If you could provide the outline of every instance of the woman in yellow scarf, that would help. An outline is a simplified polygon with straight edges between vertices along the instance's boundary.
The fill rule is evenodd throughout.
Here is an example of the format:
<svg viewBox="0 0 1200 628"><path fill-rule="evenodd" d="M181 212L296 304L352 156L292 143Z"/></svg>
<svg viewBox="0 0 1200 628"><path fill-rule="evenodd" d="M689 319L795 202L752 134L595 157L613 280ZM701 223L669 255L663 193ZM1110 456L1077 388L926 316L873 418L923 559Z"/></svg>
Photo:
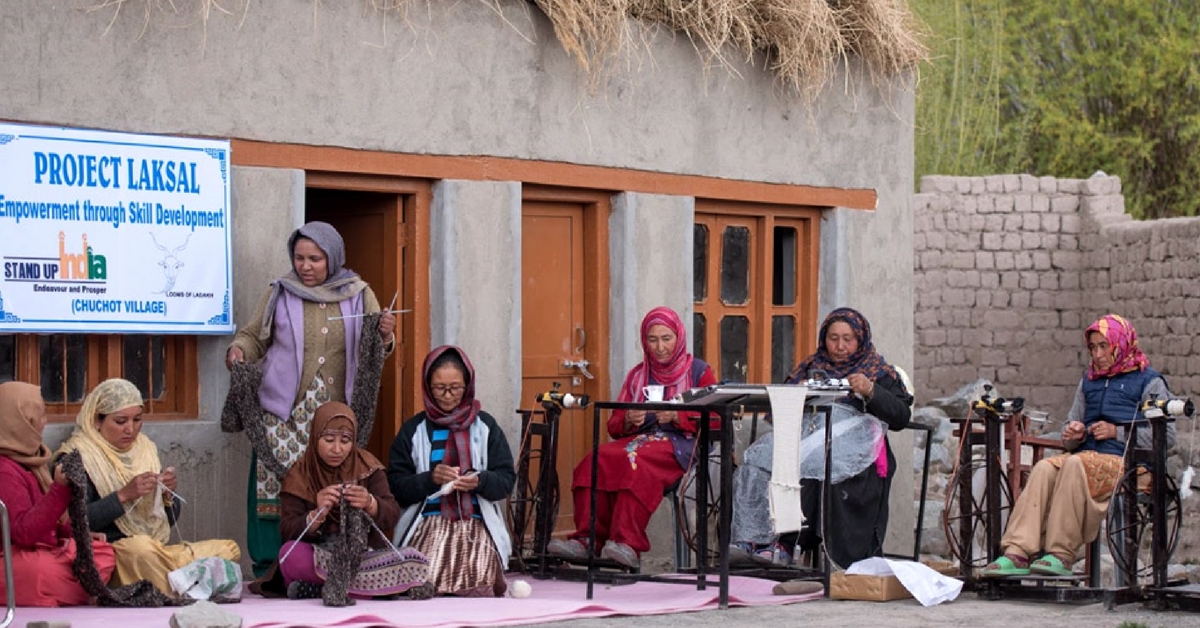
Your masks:
<svg viewBox="0 0 1200 628"><path fill-rule="evenodd" d="M109 379L97 386L85 399L76 420L77 426L55 455L78 450L88 475L88 520L91 531L104 533L115 550L117 567L111 584L119 586L146 579L165 593L172 593L167 574L200 558L215 556L237 562L241 555L236 542L228 540L213 540L169 545L170 527L179 515L181 504L172 498L178 481L172 467L163 471L156 444L141 432L143 397L135 385L124 379Z"/></svg>

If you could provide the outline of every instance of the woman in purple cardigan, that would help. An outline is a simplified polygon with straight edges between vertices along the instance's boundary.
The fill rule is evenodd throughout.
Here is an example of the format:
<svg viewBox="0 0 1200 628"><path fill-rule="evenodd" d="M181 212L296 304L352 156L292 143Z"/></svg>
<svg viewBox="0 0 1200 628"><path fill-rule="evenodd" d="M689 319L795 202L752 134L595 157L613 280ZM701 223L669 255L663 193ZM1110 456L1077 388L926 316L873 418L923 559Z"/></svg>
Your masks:
<svg viewBox="0 0 1200 628"><path fill-rule="evenodd" d="M316 408L329 401L350 403L361 360L359 349L364 330L364 315L381 311L376 297L366 283L352 270L345 268L345 242L333 226L323 222L311 222L293 232L286 243L293 269L272 283L255 310L257 316L240 329L227 351L226 362L231 370L235 363L260 361L263 378L258 396L263 418L250 435L254 447L249 480L247 544L256 575L263 574L279 554L280 486L287 469L302 456L309 439L309 427ZM395 315L387 311L379 317L378 332L388 355L394 346Z"/></svg>

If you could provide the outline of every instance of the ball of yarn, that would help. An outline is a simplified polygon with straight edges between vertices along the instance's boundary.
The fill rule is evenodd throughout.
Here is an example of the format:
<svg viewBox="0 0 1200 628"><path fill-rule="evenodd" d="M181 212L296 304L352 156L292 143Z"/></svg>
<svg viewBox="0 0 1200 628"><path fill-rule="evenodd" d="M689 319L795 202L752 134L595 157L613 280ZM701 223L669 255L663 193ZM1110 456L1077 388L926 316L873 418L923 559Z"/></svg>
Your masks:
<svg viewBox="0 0 1200 628"><path fill-rule="evenodd" d="M529 597L532 592L532 588L529 582L522 580L515 580L510 587L510 593L513 598L521 599Z"/></svg>

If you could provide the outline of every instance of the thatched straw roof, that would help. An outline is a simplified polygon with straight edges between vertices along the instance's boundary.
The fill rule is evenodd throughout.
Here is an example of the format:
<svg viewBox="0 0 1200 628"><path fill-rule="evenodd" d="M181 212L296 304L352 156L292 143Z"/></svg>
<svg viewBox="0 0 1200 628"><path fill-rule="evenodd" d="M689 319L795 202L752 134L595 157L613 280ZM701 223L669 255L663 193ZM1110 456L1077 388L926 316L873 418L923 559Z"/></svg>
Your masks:
<svg viewBox="0 0 1200 628"><path fill-rule="evenodd" d="M601 72L611 58L631 45L627 18L635 18L668 26L687 35L707 61L725 62L731 53L750 59L762 52L781 81L809 99L827 83L839 61L853 55L859 57L875 82L880 83L903 76L928 56L920 37L918 24L905 0L533 0L550 19L563 46L589 73Z"/></svg>
<svg viewBox="0 0 1200 628"><path fill-rule="evenodd" d="M857 55L876 84L904 77L928 56L918 23L905 0L532 0L548 17L562 46L594 78L602 77L615 60L632 48L634 32L630 18L664 26L686 34L706 62L728 65L730 54L751 60L761 53L781 82L809 100L828 82L839 62ZM154 7L180 12L175 0L97 0L91 9L114 9L113 21L123 8L140 9L147 24ZM219 0L192 0L198 5L200 22L206 25L213 12L230 13ZM411 0L362 0L378 12L402 11ZM243 0L246 10L253 0Z"/></svg>

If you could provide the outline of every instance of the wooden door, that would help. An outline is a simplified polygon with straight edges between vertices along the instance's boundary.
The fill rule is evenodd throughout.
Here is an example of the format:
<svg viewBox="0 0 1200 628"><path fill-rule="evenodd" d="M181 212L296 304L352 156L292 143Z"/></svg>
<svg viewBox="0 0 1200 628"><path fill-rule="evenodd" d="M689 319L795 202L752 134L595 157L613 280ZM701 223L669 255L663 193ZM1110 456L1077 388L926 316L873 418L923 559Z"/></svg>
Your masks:
<svg viewBox="0 0 1200 628"><path fill-rule="evenodd" d="M387 308L394 295L400 295L395 308L400 309L407 301L402 279L405 274L395 272L399 260L403 259L402 236L403 196L392 193L368 192L309 188L306 197L306 220L322 220L334 226L346 242L346 267L355 271L368 283L383 308ZM366 448L381 460L386 460L393 438L403 420L400 393L402 388L395 383L403 380L401 371L405 366L399 356L407 356L404 314L397 314L396 345L392 357L386 361L378 399L375 422Z"/></svg>
<svg viewBox="0 0 1200 628"><path fill-rule="evenodd" d="M521 408L536 408L535 395L550 390L558 382L560 391L595 398L600 389L600 333L589 333L597 326L588 322L587 249L585 240L587 204L525 200L523 205L522 228L522 347L523 354ZM560 421L556 468L559 478L560 496L555 532L574 530L572 518L571 481L573 468L591 448L592 411L565 410ZM575 365L581 361L587 362L587 372ZM598 378L589 380L588 373Z"/></svg>

